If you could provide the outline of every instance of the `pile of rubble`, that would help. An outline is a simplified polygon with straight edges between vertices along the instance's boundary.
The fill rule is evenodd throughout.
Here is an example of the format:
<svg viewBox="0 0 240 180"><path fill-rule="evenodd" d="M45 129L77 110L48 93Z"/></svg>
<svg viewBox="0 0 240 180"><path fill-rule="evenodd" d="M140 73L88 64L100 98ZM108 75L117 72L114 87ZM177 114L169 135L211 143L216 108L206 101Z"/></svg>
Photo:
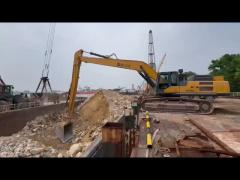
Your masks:
<svg viewBox="0 0 240 180"><path fill-rule="evenodd" d="M54 148L50 147L47 147L36 141L33 141L32 139L24 137L20 137L19 135L13 135L9 137L1 137L0 144L0 157L55 157L57 156L57 152Z"/></svg>
<svg viewBox="0 0 240 180"><path fill-rule="evenodd" d="M69 149L70 156L74 156L78 157L81 153L85 151L88 146L101 134L101 127L107 122L111 121L115 121L123 114L126 109L131 109L131 102L134 97L119 94L119 93L113 91L103 90L105 91L100 91L88 101L90 102L85 104L81 109L81 106L78 113L79 115L75 123L75 132L76 138L72 139L75 144Z"/></svg>
<svg viewBox="0 0 240 180"><path fill-rule="evenodd" d="M131 96L121 95L116 92L102 90L98 92L93 96L84 104L80 106L77 111L77 115L74 119L74 137L70 143L63 144L55 135L55 129L57 124L65 121L65 113L54 113L38 117L34 120L27 123L23 129L17 133L7 137L0 137L0 157L80 157L81 155L87 148L101 133L101 128L107 121L114 121L123 114L125 109L131 108L131 102L132 98Z"/></svg>
<svg viewBox="0 0 240 180"><path fill-rule="evenodd" d="M104 95L106 98L109 104L109 106L110 116L108 120L113 121L117 120L117 118L123 114L126 109L131 109L131 101L133 100L133 96L122 95L116 92L112 91L103 91Z"/></svg>

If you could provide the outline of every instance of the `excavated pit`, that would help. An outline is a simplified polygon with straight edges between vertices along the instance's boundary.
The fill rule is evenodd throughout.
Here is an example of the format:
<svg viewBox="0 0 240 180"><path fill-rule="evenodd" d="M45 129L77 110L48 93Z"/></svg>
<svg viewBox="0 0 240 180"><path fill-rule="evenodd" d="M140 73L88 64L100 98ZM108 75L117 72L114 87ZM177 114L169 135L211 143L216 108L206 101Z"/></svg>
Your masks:
<svg viewBox="0 0 240 180"><path fill-rule="evenodd" d="M28 122L22 130L10 136L0 137L0 157L80 157L81 155L86 149L96 138L101 132L101 128L107 121L115 121L123 113L126 108L131 108L131 96L121 95L116 92L103 90L98 92L76 108L76 113L73 119L74 138L68 143L62 143L57 137L55 133L55 129L58 124L66 121L66 113L53 113L35 118L34 120Z"/></svg>

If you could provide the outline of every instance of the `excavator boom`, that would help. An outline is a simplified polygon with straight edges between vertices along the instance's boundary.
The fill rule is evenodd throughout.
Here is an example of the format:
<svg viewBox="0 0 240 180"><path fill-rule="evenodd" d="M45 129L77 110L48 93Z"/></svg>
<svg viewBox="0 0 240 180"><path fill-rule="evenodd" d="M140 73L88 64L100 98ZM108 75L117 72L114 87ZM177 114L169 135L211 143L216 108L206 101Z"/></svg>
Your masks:
<svg viewBox="0 0 240 180"><path fill-rule="evenodd" d="M102 56L102 58L91 57L87 57L83 56L84 50L80 50L75 53L74 58L74 62L72 74L72 79L71 84L68 101L69 101L69 105L68 112L70 116L73 114L74 110L75 99L77 91L79 76L80 71L80 67L82 62L103 65L113 67L123 68L126 69L135 70L153 87L156 85L154 84L157 79L157 74L155 70L150 66L144 62L143 61L133 60L113 59L109 58L105 56ZM92 54L94 53L89 53Z"/></svg>
<svg viewBox="0 0 240 180"><path fill-rule="evenodd" d="M157 74L155 70L150 66L144 62L140 61L132 60L112 59L97 58L89 57L81 57L81 61L86 63L90 63L102 65L113 67L123 68L126 69L135 70L139 72L146 72L149 77L154 80L158 79L157 78Z"/></svg>

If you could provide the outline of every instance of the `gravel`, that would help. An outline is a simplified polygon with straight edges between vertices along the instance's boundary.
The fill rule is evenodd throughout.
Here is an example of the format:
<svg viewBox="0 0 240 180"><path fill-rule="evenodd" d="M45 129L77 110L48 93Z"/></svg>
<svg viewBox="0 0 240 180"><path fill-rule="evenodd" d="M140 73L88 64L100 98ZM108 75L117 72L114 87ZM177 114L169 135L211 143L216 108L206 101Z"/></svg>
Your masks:
<svg viewBox="0 0 240 180"><path fill-rule="evenodd" d="M104 90L98 92L82 107L81 107L77 113L77 118L74 119L74 137L70 143L64 145L55 135L55 128L57 124L66 120L66 114L62 113L54 113L38 117L27 123L23 129L17 133L6 137L0 137L0 157L73 157L80 157L81 155L87 148L101 133L101 128L107 121L116 121L118 117L122 115L125 109L131 109L131 104L132 96L122 95L116 92Z"/></svg>

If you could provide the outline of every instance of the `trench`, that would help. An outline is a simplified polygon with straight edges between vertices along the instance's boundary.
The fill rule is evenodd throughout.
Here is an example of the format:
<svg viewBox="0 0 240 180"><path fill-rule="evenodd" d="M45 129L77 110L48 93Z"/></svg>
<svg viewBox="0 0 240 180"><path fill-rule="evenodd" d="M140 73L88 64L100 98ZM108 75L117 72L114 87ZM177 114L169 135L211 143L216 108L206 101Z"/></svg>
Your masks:
<svg viewBox="0 0 240 180"><path fill-rule="evenodd" d="M62 104L48 105L44 106L36 107L25 109L23 109L12 111L1 113L0 114L0 136L10 136L15 133L22 130L28 122L33 120L38 117L41 116L55 112L64 112L66 108L66 103L60 103ZM81 101L76 101L77 105L81 104L83 102Z"/></svg>

